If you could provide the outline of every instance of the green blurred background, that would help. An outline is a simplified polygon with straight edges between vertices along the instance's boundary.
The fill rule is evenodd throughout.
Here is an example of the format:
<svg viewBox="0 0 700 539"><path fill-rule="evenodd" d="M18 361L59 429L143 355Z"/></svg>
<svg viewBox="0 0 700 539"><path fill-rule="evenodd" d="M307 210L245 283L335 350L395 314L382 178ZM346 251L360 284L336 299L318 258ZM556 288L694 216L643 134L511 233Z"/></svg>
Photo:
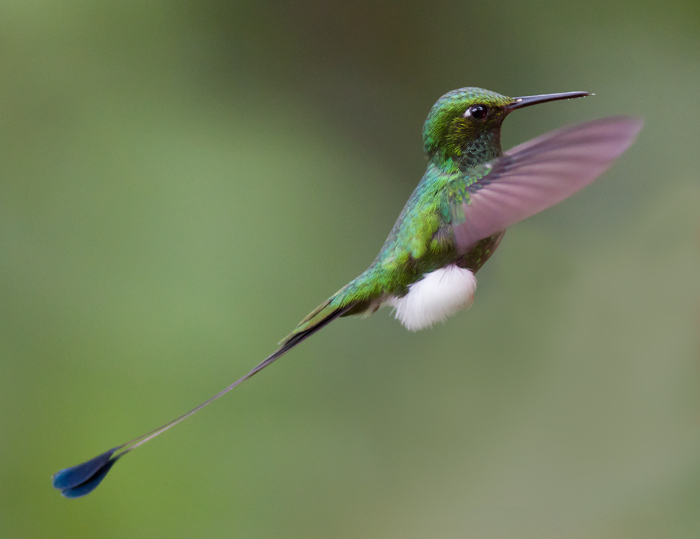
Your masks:
<svg viewBox="0 0 700 539"><path fill-rule="evenodd" d="M695 2L455 2L297 2L4 0L0 6L0 536L10 538L66 537L425 538L680 538L700 536L700 365L698 351L700 280L700 161L697 124L700 113L700 6ZM432 330L410 335L384 309L368 320L346 319L332 325L234 393L120 463L93 496L68 502L49 486L51 474L144 432L200 403L261 360L303 315L369 265L424 169L420 133L427 111L443 92L469 84L514 96L586 89L597 97L530 108L506 120L504 148L565 124L621 113L642 116L647 123L637 143L599 182L562 204L513 228L480 274L475 306Z"/></svg>

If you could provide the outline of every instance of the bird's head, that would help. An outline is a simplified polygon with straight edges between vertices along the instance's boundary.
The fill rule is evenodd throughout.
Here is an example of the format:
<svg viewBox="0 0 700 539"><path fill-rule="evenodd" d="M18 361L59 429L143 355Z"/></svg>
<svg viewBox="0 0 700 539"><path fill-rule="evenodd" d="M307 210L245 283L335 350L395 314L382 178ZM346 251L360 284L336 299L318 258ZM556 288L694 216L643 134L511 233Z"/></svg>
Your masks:
<svg viewBox="0 0 700 539"><path fill-rule="evenodd" d="M586 92L573 92L513 98L476 87L466 87L449 92L440 98L432 108L425 123L423 132L424 150L429 157L440 162L451 161L462 167L470 167L490 160L500 155L500 131L503 120L513 110L544 102L593 95Z"/></svg>

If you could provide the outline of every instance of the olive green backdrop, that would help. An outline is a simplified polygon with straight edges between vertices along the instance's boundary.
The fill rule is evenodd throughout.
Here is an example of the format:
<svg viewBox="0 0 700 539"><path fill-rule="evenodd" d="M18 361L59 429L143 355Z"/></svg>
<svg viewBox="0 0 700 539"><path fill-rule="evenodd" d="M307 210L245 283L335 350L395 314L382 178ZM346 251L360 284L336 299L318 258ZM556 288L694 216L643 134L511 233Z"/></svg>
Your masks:
<svg viewBox="0 0 700 539"><path fill-rule="evenodd" d="M698 344L700 301L700 154L700 9L697 2L456 2L297 2L5 0L0 9L0 536L10 538L240 537L251 538L687 538L700 536L700 367ZM506 120L504 148L567 124L620 113L642 116L647 123L636 144L604 177L574 198L509 230L498 252L480 272L475 307L432 330L410 335L384 310L369 318L337 321L257 377L186 423L123 460L92 496L69 502L50 487L51 474L155 427L196 405L259 362L303 315L369 265L424 169L420 132L431 104L447 90L471 84L511 95L587 90L597 97L530 108Z"/></svg>

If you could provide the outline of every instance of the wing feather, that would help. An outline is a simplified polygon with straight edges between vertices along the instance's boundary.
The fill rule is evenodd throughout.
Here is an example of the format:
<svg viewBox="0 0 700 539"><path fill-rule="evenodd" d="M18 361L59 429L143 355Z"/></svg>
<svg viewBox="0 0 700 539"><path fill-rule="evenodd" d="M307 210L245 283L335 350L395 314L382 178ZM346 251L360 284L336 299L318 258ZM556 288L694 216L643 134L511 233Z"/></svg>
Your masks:
<svg viewBox="0 0 700 539"><path fill-rule="evenodd" d="M511 149L501 157L463 176L456 178L448 190L452 215L452 223L456 246L459 252L465 252L476 243L567 198L590 183L608 169L616 159L629 148L642 126L642 120L620 116L602 119L553 131Z"/></svg>

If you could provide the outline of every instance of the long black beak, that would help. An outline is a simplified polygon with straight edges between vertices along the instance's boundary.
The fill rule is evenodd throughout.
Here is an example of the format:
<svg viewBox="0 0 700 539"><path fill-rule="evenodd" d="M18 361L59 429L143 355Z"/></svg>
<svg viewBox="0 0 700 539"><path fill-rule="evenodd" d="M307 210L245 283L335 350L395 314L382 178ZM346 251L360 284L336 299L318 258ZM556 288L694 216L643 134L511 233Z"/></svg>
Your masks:
<svg viewBox="0 0 700 539"><path fill-rule="evenodd" d="M537 104L558 100L570 99L574 98L590 96L595 94L580 92L570 92L538 95L532 96L518 97L514 98L512 103L506 106L507 110L513 110Z"/></svg>

